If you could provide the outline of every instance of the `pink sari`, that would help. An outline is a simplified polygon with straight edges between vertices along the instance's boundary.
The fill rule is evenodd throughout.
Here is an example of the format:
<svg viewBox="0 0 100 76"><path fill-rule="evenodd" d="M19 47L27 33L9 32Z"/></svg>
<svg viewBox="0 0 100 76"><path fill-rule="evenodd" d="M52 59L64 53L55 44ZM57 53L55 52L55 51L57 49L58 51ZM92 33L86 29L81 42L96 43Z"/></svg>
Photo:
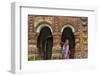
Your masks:
<svg viewBox="0 0 100 76"><path fill-rule="evenodd" d="M66 59L69 59L70 54L70 50L69 50L67 51L66 52L66 56L67 54Z"/></svg>
<svg viewBox="0 0 100 76"><path fill-rule="evenodd" d="M63 50L65 51L64 54L65 52L64 57L65 59L69 59L70 53L69 46L70 45L66 44L64 46L65 49Z"/></svg>

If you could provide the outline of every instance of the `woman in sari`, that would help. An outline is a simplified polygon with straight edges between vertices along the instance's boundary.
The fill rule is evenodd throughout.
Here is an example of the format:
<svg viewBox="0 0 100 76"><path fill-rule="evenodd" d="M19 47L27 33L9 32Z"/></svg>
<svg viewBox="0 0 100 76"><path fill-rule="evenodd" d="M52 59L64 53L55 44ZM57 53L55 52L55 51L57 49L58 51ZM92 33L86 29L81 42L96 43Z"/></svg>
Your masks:
<svg viewBox="0 0 100 76"><path fill-rule="evenodd" d="M69 59L70 53L69 44L69 40L65 40L65 42L63 46L63 49L64 59Z"/></svg>

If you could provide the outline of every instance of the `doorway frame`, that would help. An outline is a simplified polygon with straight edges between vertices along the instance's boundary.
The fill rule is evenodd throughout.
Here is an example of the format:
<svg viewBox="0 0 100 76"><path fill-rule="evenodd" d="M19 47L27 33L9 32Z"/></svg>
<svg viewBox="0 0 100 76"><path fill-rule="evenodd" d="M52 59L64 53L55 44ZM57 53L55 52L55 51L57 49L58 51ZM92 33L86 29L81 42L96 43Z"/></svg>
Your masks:
<svg viewBox="0 0 100 76"><path fill-rule="evenodd" d="M74 42L73 40L74 44L74 51L73 49L74 53L72 55L74 56L72 58L74 59L75 47L75 37L74 32L75 34L75 28L71 25L67 24L63 26L61 30L62 35L61 36L61 43L62 41L62 36L64 32L65 29L68 28L70 29L73 34L74 38ZM70 54L69 59L72 59L70 57L72 56ZM72 52L72 50L69 51ZM61 46L62 46L62 45L61 44Z"/></svg>
<svg viewBox="0 0 100 76"><path fill-rule="evenodd" d="M72 25L68 24L67 24L63 26L61 30L61 34L62 33L64 29L68 27L71 28L73 33L76 31L74 27Z"/></svg>
<svg viewBox="0 0 100 76"><path fill-rule="evenodd" d="M52 36L53 31L52 27L48 24L44 23L46 24L43 23L41 24L37 27L36 33L37 31L38 35L39 38L40 34L40 33L42 29L46 27L49 28L53 39L53 34ZM53 40L52 43L53 45ZM37 37L37 39L38 39L38 38ZM40 38L40 40L41 40L41 39ZM37 42L38 42L38 41L37 40ZM38 45L38 44L37 43L37 45ZM53 46L52 45L52 47L53 47ZM38 48L38 47L37 46L37 48ZM46 47L45 46L45 48L46 48ZM40 50L40 49L39 48L39 50ZM52 50L51 49L51 51L52 51ZM51 54L51 56L52 56L52 55Z"/></svg>

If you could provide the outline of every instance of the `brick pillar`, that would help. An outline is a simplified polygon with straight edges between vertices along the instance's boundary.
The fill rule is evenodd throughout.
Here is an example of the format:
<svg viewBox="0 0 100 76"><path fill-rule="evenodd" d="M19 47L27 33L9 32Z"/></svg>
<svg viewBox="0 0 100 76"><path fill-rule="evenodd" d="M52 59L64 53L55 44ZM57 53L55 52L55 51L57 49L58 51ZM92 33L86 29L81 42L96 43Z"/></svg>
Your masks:
<svg viewBox="0 0 100 76"><path fill-rule="evenodd" d="M84 46L83 42L84 44L83 36L84 32L83 34L83 28L82 24L78 24L79 28L78 33L78 38L76 38L77 43L76 44L76 58L84 58L82 57L84 50Z"/></svg>
<svg viewBox="0 0 100 76"><path fill-rule="evenodd" d="M53 43L52 56L53 59L57 59L62 58L61 45L61 33L59 32L54 32L53 35Z"/></svg>
<svg viewBox="0 0 100 76"><path fill-rule="evenodd" d="M28 40L28 45L29 43L28 48L29 54L28 55L33 57L35 61L36 60L39 59L39 54L37 46L37 43L38 33L34 33L36 32L32 33L31 33L30 37L32 38Z"/></svg>
<svg viewBox="0 0 100 76"><path fill-rule="evenodd" d="M36 50L36 54L40 54L39 53L37 46L37 42L38 36L40 34L36 33L35 32L34 39L34 46Z"/></svg>

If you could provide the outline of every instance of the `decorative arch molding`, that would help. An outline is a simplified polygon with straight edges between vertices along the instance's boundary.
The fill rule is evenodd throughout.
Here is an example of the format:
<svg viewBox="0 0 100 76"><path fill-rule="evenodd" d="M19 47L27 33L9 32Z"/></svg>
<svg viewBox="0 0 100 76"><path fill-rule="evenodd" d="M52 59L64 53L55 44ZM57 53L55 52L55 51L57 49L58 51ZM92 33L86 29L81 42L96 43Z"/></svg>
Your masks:
<svg viewBox="0 0 100 76"><path fill-rule="evenodd" d="M36 32L39 33L40 33L40 30L44 27L48 27L51 31L52 33L53 31L53 30L51 26L48 24L44 23L42 24L41 24L37 27Z"/></svg>
<svg viewBox="0 0 100 76"><path fill-rule="evenodd" d="M67 27L71 28L73 32L75 32L75 28L71 25L67 24L68 25L64 25L61 30L62 33L63 31L66 27Z"/></svg>

